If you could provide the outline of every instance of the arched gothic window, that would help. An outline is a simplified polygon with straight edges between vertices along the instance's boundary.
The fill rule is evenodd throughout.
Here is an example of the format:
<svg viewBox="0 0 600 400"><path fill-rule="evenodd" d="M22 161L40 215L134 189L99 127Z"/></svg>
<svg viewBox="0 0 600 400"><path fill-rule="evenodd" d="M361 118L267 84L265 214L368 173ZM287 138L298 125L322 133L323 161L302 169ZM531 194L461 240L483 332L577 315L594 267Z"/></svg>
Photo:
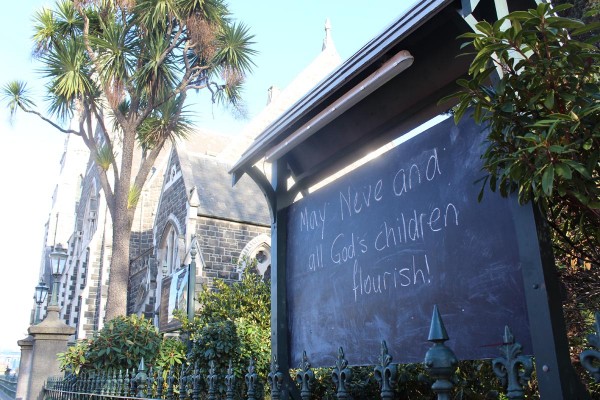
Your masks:
<svg viewBox="0 0 600 400"><path fill-rule="evenodd" d="M163 235L160 247L160 266L163 277L171 274L181 265L180 255L179 234L176 228L173 224L169 223L166 228Z"/></svg>
<svg viewBox="0 0 600 400"><path fill-rule="evenodd" d="M255 262L256 273L263 277L263 281L269 281L271 274L271 253L270 238L266 235L260 235L249 242L244 248L240 254L240 260L242 263L241 267L243 269L247 268L248 261Z"/></svg>

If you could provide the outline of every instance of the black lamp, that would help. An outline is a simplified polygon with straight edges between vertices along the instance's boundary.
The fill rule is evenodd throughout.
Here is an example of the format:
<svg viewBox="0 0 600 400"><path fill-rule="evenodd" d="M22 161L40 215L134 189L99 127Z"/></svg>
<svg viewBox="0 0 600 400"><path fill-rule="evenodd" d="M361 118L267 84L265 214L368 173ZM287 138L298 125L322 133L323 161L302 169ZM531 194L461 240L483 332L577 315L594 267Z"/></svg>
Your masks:
<svg viewBox="0 0 600 400"><path fill-rule="evenodd" d="M36 324L40 322L40 310L41 306L46 300L49 289L45 282L41 278L39 284L35 288L35 301L37 305L36 310L36 314L34 323Z"/></svg>

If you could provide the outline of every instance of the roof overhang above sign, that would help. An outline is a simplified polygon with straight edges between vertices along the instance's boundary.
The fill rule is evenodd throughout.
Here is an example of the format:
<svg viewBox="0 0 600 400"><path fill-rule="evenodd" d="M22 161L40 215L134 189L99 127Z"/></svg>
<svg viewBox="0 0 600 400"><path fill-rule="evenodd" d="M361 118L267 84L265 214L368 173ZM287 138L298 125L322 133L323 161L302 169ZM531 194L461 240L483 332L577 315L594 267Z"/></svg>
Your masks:
<svg viewBox="0 0 600 400"><path fill-rule="evenodd" d="M473 55L466 55L458 36L473 29L474 23L481 19L494 20L514 9L524 9L535 6L535 0L426 0L418 2L403 15L360 49L312 90L306 94L278 119L265 129L231 169L234 184L246 173L261 185L266 196L272 189L255 165L262 160L270 161L279 160L286 163L294 182L294 188L290 190L290 197L313 186L327 177L435 116L449 110L453 104L440 104L438 100L457 90L456 80L466 75ZM371 90L364 91L363 85L379 75L383 76L380 82L375 78ZM397 66L388 73L384 73L391 63Z"/></svg>

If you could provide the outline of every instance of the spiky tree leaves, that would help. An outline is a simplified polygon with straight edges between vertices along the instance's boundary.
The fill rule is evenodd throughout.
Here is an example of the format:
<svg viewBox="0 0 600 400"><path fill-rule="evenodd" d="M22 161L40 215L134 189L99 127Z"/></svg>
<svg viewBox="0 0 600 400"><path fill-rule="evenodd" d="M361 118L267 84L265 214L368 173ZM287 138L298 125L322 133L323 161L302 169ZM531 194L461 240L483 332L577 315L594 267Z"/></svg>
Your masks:
<svg viewBox="0 0 600 400"><path fill-rule="evenodd" d="M218 0L59 0L53 9L43 9L34 15L33 51L42 66L41 71L47 82L46 91L50 114L57 122L39 112L29 97L24 82L14 82L3 86L4 99L12 116L19 109L39 116L59 130L80 136L95 156L97 170L113 224L113 239L107 313L107 320L125 313L129 260L129 241L136 203L149 173L164 144L175 138L186 138L191 132L191 116L185 106L188 90L210 89L213 101L240 104L240 84L253 65L252 36L243 24L232 22L225 1ZM72 129L65 129L58 122L76 116ZM112 123L106 124L105 117Z"/></svg>
<svg viewBox="0 0 600 400"><path fill-rule="evenodd" d="M21 104L27 107L34 107L35 105L31 99L27 87L27 83L22 81L13 81L9 82L2 87L2 93L3 99L7 104L10 114L11 120L15 116L19 106Z"/></svg>

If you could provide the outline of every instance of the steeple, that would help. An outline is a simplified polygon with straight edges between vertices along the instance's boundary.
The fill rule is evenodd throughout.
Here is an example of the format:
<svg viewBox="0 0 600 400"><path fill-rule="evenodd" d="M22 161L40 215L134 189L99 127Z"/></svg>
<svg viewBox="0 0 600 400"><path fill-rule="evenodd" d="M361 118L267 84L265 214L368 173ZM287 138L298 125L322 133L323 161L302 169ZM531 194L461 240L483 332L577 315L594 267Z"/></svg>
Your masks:
<svg viewBox="0 0 600 400"><path fill-rule="evenodd" d="M335 50L335 48L331 35L331 24L329 18L327 18L325 22L325 26L324 28L325 32L325 36L323 40L322 51L324 51L328 49L331 50Z"/></svg>

